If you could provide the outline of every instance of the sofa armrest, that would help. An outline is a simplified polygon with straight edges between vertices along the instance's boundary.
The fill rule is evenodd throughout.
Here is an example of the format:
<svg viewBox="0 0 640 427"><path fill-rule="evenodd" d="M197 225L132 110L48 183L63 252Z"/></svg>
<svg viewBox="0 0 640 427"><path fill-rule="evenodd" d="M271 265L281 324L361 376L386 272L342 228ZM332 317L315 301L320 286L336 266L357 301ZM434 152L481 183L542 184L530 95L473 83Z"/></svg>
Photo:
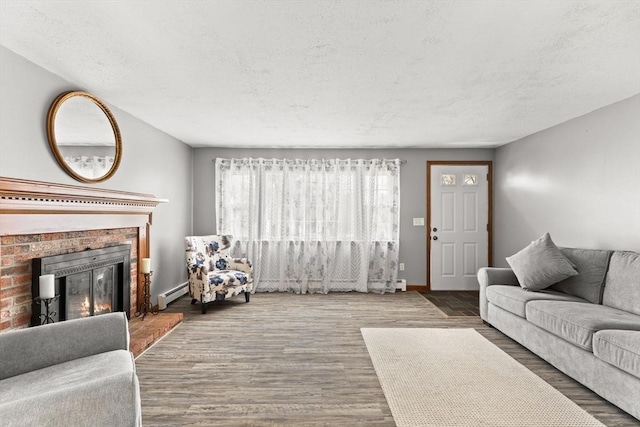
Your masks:
<svg viewBox="0 0 640 427"><path fill-rule="evenodd" d="M510 268L484 267L479 269L477 275L480 286L501 285L512 285L519 286L519 283L512 269Z"/></svg>
<svg viewBox="0 0 640 427"><path fill-rule="evenodd" d="M483 267L478 270L477 277L480 286L479 299L480 317L487 322L488 301L486 297L486 291L488 286L495 285L510 285L519 286L519 283L512 269L510 268Z"/></svg>
<svg viewBox="0 0 640 427"><path fill-rule="evenodd" d="M118 312L77 319L12 331L0 334L0 354L2 358L0 365L0 380L84 357L116 350L129 350L129 335L127 318L124 312Z"/></svg>

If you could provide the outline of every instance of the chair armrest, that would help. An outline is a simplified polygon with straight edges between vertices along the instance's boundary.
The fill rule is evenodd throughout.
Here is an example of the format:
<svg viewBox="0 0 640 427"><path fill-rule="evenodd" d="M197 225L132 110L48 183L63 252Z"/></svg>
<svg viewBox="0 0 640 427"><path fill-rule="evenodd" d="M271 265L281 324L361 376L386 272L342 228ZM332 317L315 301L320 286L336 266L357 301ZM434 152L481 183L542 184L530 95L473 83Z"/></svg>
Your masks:
<svg viewBox="0 0 640 427"><path fill-rule="evenodd" d="M0 354L2 358L0 365L0 380L73 360L115 350L129 350L129 335L127 318L124 312L116 312L90 317L70 320L13 331L0 334Z"/></svg>
<svg viewBox="0 0 640 427"><path fill-rule="evenodd" d="M480 286L479 299L480 316L483 320L488 321L487 317L488 307L488 301L486 297L486 291L489 285L510 285L519 286L519 283L512 269L510 268L482 267L478 270L477 277Z"/></svg>
<svg viewBox="0 0 640 427"><path fill-rule="evenodd" d="M189 275L196 274L194 273L202 274L206 275L207 274L209 270L205 264L207 263L196 264L192 262L188 261L187 260L186 267L187 271Z"/></svg>
<svg viewBox="0 0 640 427"><path fill-rule="evenodd" d="M247 291L251 292L253 288L253 267L250 261L245 258L234 258L228 257L228 268L234 270L243 272L247 274Z"/></svg>
<svg viewBox="0 0 640 427"><path fill-rule="evenodd" d="M209 292L209 275L208 268L203 265L196 266L187 264L187 268L189 279L189 292L192 298L199 300L201 299L201 295L206 292Z"/></svg>
<svg viewBox="0 0 640 427"><path fill-rule="evenodd" d="M250 261L245 258L228 258L228 268L230 269L244 272L252 276L253 271L253 267Z"/></svg>

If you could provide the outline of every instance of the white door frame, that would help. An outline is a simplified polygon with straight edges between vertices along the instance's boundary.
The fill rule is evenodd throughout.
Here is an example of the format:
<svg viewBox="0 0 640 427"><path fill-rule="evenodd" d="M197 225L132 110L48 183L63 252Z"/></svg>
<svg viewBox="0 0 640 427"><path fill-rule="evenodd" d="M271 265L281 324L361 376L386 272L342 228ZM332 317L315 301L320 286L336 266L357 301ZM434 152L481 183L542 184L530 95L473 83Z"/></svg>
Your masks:
<svg viewBox="0 0 640 427"><path fill-rule="evenodd" d="M427 226L426 235L427 243L426 266L426 285L427 291L431 290L431 243L432 239L431 210L431 167L435 165L450 165L454 166L467 165L478 165L487 166L488 180L488 266L493 266L493 212L493 161L427 161L426 164L427 218Z"/></svg>

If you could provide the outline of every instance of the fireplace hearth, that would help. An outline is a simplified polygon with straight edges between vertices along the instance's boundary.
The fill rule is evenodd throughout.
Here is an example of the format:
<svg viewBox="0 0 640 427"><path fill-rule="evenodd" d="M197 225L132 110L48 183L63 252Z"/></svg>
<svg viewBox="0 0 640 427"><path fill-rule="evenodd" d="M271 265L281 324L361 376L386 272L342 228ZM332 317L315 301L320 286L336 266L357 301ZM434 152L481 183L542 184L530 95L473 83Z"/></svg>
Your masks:
<svg viewBox="0 0 640 427"><path fill-rule="evenodd" d="M55 293L58 297L50 304L50 311L56 314L51 318L55 322L103 314L115 311L125 312L130 319L130 294L131 244L124 244L116 246L33 259L32 270L32 292L33 298L31 326L41 325L41 314L45 313L44 304L37 304L36 299L39 295L39 275L53 274L55 278Z"/></svg>

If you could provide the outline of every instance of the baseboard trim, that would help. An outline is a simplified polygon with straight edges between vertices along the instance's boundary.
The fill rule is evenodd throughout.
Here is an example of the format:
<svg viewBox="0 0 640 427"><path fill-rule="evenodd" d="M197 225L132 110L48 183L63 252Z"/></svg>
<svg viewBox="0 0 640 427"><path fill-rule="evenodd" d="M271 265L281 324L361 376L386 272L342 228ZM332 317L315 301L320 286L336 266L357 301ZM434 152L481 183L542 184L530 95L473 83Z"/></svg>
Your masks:
<svg viewBox="0 0 640 427"><path fill-rule="evenodd" d="M167 308L167 305L175 300L188 293L188 282L185 282L165 292L158 295L158 301L157 305L159 310L163 310Z"/></svg>
<svg viewBox="0 0 640 427"><path fill-rule="evenodd" d="M428 287L425 285L407 285L406 289L408 290L406 291L417 291L421 292L428 291Z"/></svg>

